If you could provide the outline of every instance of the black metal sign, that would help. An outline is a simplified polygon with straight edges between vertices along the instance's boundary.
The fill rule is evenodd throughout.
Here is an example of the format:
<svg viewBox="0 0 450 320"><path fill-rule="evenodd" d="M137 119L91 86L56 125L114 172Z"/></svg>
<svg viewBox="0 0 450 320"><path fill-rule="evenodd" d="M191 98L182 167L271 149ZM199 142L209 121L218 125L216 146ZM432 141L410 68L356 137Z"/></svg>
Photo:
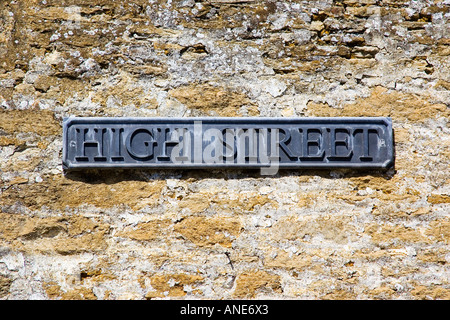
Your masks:
<svg viewBox="0 0 450 320"><path fill-rule="evenodd" d="M63 120L63 165L65 169L100 168L212 168L225 167L248 168L265 168L268 175L281 168L390 168L394 162L392 122L390 118L373 117L349 118L120 118L70 117Z"/></svg>

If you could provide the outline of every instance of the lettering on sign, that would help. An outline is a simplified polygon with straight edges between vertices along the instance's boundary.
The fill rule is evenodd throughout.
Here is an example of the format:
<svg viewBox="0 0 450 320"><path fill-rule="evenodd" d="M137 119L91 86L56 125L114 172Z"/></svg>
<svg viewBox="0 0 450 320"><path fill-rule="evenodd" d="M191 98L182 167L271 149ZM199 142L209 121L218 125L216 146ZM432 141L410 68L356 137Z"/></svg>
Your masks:
<svg viewBox="0 0 450 320"><path fill-rule="evenodd" d="M63 121L63 165L65 169L102 168L221 168L231 167L240 168L261 168L262 174L275 174L279 168L349 168L386 169L393 166L394 160L392 123L390 118L371 117L351 118L90 118L68 117Z"/></svg>

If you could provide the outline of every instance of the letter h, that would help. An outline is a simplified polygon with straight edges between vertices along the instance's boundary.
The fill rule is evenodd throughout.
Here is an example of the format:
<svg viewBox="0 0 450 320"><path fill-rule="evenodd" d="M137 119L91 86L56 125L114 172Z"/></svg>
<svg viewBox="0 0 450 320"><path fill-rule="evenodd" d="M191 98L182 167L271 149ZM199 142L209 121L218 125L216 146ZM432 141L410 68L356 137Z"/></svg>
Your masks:
<svg viewBox="0 0 450 320"><path fill-rule="evenodd" d="M89 161L89 157L86 154L86 148L96 148L96 155L93 157L94 161L106 161L106 157L103 156L103 136L107 129L96 129L98 128L93 129L94 133L89 136L94 136L94 139L86 140L89 132L89 128L76 128L77 142L77 152L75 158L76 161L81 161L85 162Z"/></svg>

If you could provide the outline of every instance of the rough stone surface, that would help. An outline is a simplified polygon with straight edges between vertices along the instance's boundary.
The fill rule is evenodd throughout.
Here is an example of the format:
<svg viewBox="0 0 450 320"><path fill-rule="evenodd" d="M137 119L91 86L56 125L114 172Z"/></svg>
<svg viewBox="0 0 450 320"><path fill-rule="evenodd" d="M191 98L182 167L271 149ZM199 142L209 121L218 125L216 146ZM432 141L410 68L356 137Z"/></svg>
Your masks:
<svg viewBox="0 0 450 320"><path fill-rule="evenodd" d="M232 299L236 298L305 299L450 299L450 57L450 3L446 1L375 0L253 1L156 1L19 0L0 3L0 299ZM386 172L284 170L273 176L261 176L258 172L239 170L185 171L153 170L62 172L62 118L66 116L263 116L390 116L394 120L396 167Z"/></svg>

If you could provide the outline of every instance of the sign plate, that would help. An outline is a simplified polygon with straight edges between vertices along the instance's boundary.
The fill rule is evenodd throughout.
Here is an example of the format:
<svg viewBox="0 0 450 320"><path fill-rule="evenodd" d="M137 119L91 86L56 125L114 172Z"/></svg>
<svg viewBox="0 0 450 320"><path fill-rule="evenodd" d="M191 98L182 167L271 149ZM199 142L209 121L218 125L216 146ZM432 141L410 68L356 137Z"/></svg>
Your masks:
<svg viewBox="0 0 450 320"><path fill-rule="evenodd" d="M70 117L63 120L63 165L65 169L100 168L224 168L228 167L241 168L346 168L385 169L394 165L394 151L392 123L390 118L374 117L346 118L194 118L118 118Z"/></svg>

